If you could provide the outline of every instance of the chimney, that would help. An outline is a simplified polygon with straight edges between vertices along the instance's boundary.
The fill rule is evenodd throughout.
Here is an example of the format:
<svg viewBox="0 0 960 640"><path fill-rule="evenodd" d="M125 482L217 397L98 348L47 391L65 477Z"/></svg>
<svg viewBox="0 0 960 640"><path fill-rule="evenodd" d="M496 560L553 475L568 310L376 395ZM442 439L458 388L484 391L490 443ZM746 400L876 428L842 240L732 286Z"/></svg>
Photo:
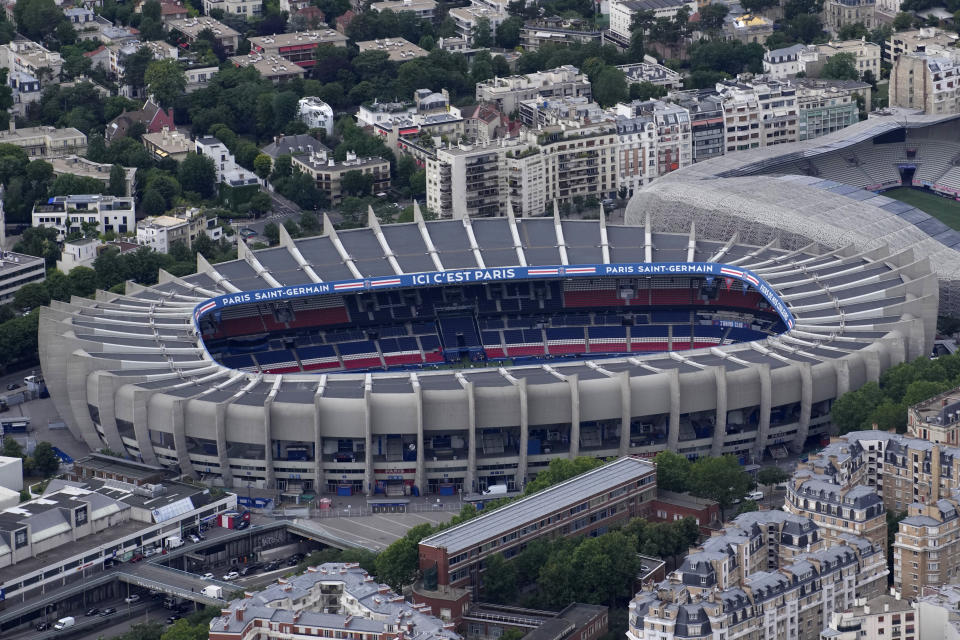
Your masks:
<svg viewBox="0 0 960 640"><path fill-rule="evenodd" d="M941 467L940 462L940 451L939 447L933 447L931 451L931 503L936 503L939 499Z"/></svg>
<svg viewBox="0 0 960 640"><path fill-rule="evenodd" d="M244 607L238 607L235 611L237 621L242 622L243 622L244 616Z"/></svg>
<svg viewBox="0 0 960 640"><path fill-rule="evenodd" d="M16 129L15 118L11 116L9 120L9 132L12 134L16 132Z"/></svg>

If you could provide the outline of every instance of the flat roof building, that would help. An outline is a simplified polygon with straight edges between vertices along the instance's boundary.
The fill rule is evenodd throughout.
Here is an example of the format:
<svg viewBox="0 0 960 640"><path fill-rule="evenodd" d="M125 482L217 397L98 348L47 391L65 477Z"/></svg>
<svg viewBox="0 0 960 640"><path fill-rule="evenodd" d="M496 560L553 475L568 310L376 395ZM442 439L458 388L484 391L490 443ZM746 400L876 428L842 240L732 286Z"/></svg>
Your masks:
<svg viewBox="0 0 960 640"><path fill-rule="evenodd" d="M5 251L0 251L0 304L5 304L11 302L16 291L26 284L34 282L42 282L45 278L45 259L38 257Z"/></svg>
<svg viewBox="0 0 960 640"><path fill-rule="evenodd" d="M186 158L188 153L195 150L195 144L189 137L177 130L171 130L165 125L160 132L147 133L142 136L142 143L153 156L157 159L171 158L179 162Z"/></svg>
<svg viewBox="0 0 960 640"><path fill-rule="evenodd" d="M656 495L656 467L650 462L639 458L623 457L597 468L423 539L419 544L419 565L422 571L436 567L438 585L458 588L481 585L483 560L494 553L502 553L506 559L514 556L527 542L548 535L589 535L598 530L605 530L613 523L646 514Z"/></svg>
<svg viewBox="0 0 960 640"><path fill-rule="evenodd" d="M168 20L167 25L169 30L179 32L191 43L197 39L202 31L207 29L211 30L219 43L224 47L224 51L229 55L236 51L239 40L239 33L230 27L212 18L203 16L196 18L176 19Z"/></svg>
<svg viewBox="0 0 960 640"><path fill-rule="evenodd" d="M265 56L277 56L304 67L310 68L315 64L314 55L316 48L323 44L329 44L340 47L346 47L348 37L332 29L316 29L308 31L278 34L250 38L251 52L261 54Z"/></svg>
<svg viewBox="0 0 960 640"><path fill-rule="evenodd" d="M48 126L17 128L12 118L7 131L0 131L0 144L11 144L23 148L30 158L50 158L61 157L73 154L81 155L87 152L87 136L74 127L56 128Z"/></svg>
<svg viewBox="0 0 960 640"><path fill-rule="evenodd" d="M264 79L269 80L277 85L295 78L303 78L306 74L305 69L297 64L279 56L273 55L266 56L252 52L245 56L233 56L228 59L238 67L254 67Z"/></svg>
<svg viewBox="0 0 960 640"><path fill-rule="evenodd" d="M507 114L517 109L521 101L541 97L548 99L564 97L592 97L591 84L586 75L581 73L577 68L571 65L566 65L552 69L528 74L487 80L476 84L476 98L478 102L489 102L496 103L499 109Z"/></svg>
<svg viewBox="0 0 960 640"><path fill-rule="evenodd" d="M76 155L70 155L62 158L52 158L47 160L53 167L54 175L62 175L66 174L95 179L109 185L113 165L108 163L98 163ZM131 195L136 173L136 167L122 167L124 171L125 190L124 195Z"/></svg>
<svg viewBox="0 0 960 640"><path fill-rule="evenodd" d="M378 2L374 2L370 4L370 9L378 13L389 10L395 13L405 12L414 12L420 19L433 20L437 4L436 0L385 0Z"/></svg>
<svg viewBox="0 0 960 640"><path fill-rule="evenodd" d="M345 160L337 161L326 151L319 149L311 155L295 155L292 160L293 166L312 177L316 182L317 188L326 193L334 205L339 204L343 199L342 181L344 174L355 170L371 177L371 193L380 193L390 188L390 165L388 161L378 156L372 157L358 157L354 152L348 152Z"/></svg>
<svg viewBox="0 0 960 640"><path fill-rule="evenodd" d="M256 593L247 593L244 598L231 601L210 623L209 640L297 640L320 637L348 637L359 640L460 640L461 636L452 630L453 625L432 615L428 607L412 605L385 585L379 583L356 563L326 563L316 567L309 567L305 573L287 578L279 578L276 583Z"/></svg>
<svg viewBox="0 0 960 640"><path fill-rule="evenodd" d="M396 62L402 62L413 59L427 56L428 52L420 47L402 38L387 38L369 41L357 42L356 44L359 49L360 53L371 51L382 51L387 53L391 61Z"/></svg>

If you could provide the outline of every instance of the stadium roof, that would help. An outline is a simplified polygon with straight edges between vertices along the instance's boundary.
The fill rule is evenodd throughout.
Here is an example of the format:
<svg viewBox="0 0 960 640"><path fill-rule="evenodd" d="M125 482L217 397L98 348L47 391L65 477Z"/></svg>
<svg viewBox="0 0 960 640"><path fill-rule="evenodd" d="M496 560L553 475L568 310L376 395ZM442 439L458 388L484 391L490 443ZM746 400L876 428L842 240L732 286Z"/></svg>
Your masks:
<svg viewBox="0 0 960 640"><path fill-rule="evenodd" d="M446 549L448 554L453 554L470 548L527 522L533 521L565 508L573 506L591 497L640 478L655 471L655 466L650 462L636 458L623 457L529 496L512 502L489 513L485 514L421 540L420 545Z"/></svg>

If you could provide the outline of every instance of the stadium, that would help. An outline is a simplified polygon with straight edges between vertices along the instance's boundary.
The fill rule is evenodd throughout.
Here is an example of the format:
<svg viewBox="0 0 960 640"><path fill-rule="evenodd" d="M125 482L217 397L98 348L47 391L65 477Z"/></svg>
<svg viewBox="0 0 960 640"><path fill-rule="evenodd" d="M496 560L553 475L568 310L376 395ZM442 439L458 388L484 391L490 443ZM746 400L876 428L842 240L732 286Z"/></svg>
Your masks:
<svg viewBox="0 0 960 640"><path fill-rule="evenodd" d="M654 455L666 448L691 456L731 454L753 463L785 455L829 434L831 403L841 394L878 378L886 368L930 353L940 297L957 259L934 261L924 242L945 246L902 217L900 232L869 239L871 209L861 207L852 186L831 190L803 181L796 174L721 176L701 170L709 161L663 178L633 198L625 226L585 220L495 218L433 221L381 226L373 215L366 228L337 232L326 219L323 235L294 240L282 232L280 246L251 252L241 242L239 260L213 265L198 257L198 274L180 278L161 272L160 284L148 288L129 282L125 293L54 303L40 314L40 356L50 395L73 434L95 449L106 448L222 486L270 488L291 499L319 493L470 493L498 483L518 488L556 457ZM786 214L771 204L771 192L794 208ZM785 184L794 188L792 200L776 190Z"/></svg>

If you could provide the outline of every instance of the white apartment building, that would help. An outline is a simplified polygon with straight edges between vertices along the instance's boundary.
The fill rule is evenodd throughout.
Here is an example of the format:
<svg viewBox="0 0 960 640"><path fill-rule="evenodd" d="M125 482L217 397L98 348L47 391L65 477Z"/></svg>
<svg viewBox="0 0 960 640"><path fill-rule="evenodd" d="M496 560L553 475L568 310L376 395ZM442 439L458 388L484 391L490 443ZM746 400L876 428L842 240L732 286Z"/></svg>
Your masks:
<svg viewBox="0 0 960 640"><path fill-rule="evenodd" d="M617 190L626 189L628 197L641 187L653 180L658 175L657 158L657 127L652 115L640 114L642 115L617 115L616 123L619 146L617 162Z"/></svg>
<svg viewBox="0 0 960 640"><path fill-rule="evenodd" d="M55 82L58 80L63 61L59 53L50 51L33 41L23 39L14 41L0 46L0 66L4 67L15 73L21 72L26 73L40 80L42 84L51 81ZM39 73L42 68L46 73Z"/></svg>
<svg viewBox="0 0 960 640"><path fill-rule="evenodd" d="M456 25L458 35L462 37L468 42L472 42L475 29L481 19L488 19L492 36L500 24L509 17L507 10L508 0L471 0L471 5L464 7L455 7L450 10L448 15L453 19Z"/></svg>
<svg viewBox="0 0 960 640"><path fill-rule="evenodd" d="M918 640L960 640L960 585L945 585L940 587L926 587L922 595L917 599L916 606L918 621Z"/></svg>
<svg viewBox="0 0 960 640"><path fill-rule="evenodd" d="M60 259L56 262L57 269L66 274L76 267L81 266L92 268L93 263L99 254L99 249L104 243L98 238L82 238L72 241L64 242Z"/></svg>
<svg viewBox="0 0 960 640"><path fill-rule="evenodd" d="M380 102L375 99L372 103L361 105L356 116L359 126L373 126L381 124L388 124L398 119L405 119L415 115L417 111L415 104L411 102Z"/></svg>
<svg viewBox="0 0 960 640"><path fill-rule="evenodd" d="M634 15L646 11L652 12L655 18L664 18L671 19L684 7L688 7L691 15L696 14L699 3L695 0L609 0L609 30L621 41L628 43L631 37L631 25Z"/></svg>
<svg viewBox="0 0 960 640"><path fill-rule="evenodd" d="M204 0L203 4L205 14L210 15L211 11L217 9L222 11L226 14L232 14L246 16L257 16L263 14L263 4L262 0Z"/></svg>
<svg viewBox="0 0 960 640"><path fill-rule="evenodd" d="M168 253L174 243L180 242L189 248L200 234L205 234L213 240L218 240L222 234L222 228L215 226L216 219L207 219L196 209L190 209L181 215L166 215L149 217L137 222L136 230L137 234L137 244L147 246L160 253Z"/></svg>
<svg viewBox="0 0 960 640"><path fill-rule="evenodd" d="M58 230L58 240L62 241L70 232L82 230L81 223L96 223L98 233L112 231L118 233L133 231L135 227L135 205L133 197L118 197L98 194L88 195L77 195L52 197L48 202L36 204L32 212L32 226L54 228Z"/></svg>
<svg viewBox="0 0 960 640"><path fill-rule="evenodd" d="M592 97L591 85L586 75L581 73L577 68L570 64L552 69L523 75L518 75L501 78L495 78L476 84L476 98L478 102L489 102L496 103L501 112L509 114L518 109L520 101L537 98L552 99L564 97Z"/></svg>
<svg viewBox="0 0 960 640"><path fill-rule="evenodd" d="M435 0L386 0L384 1L371 3L370 9L378 13L383 11L390 10L396 13L406 11L415 13L419 18L430 20L434 18L437 4Z"/></svg>
<svg viewBox="0 0 960 640"><path fill-rule="evenodd" d="M817 52L815 47L798 44L789 47L766 51L763 57L763 71L764 75L776 80L783 80L795 76L801 72L806 72L806 63L811 60L817 60Z"/></svg>
<svg viewBox="0 0 960 640"><path fill-rule="evenodd" d="M297 113L298 119L305 123L309 129L323 128L328 134L333 133L334 119L334 114L333 110L329 105L318 98L313 96L305 96L299 100Z"/></svg>
<svg viewBox="0 0 960 640"><path fill-rule="evenodd" d="M724 115L726 123L726 152L736 151L797 141L798 113L796 89L788 83L772 80L758 79L752 82L728 81L717 83L717 90L724 98Z"/></svg>
<svg viewBox="0 0 960 640"><path fill-rule="evenodd" d="M254 174L239 166L234 157L224 143L211 135L195 140L196 153L209 157L215 163L217 182L224 182L233 183L239 180L245 183Z"/></svg>
<svg viewBox="0 0 960 640"><path fill-rule="evenodd" d="M871 599L858 598L854 606L848 610L833 613L829 625L820 634L821 640L860 640L864 638L890 640L928 640L928 636L918 635L919 623L915 604L894 592L893 595L884 594Z"/></svg>

